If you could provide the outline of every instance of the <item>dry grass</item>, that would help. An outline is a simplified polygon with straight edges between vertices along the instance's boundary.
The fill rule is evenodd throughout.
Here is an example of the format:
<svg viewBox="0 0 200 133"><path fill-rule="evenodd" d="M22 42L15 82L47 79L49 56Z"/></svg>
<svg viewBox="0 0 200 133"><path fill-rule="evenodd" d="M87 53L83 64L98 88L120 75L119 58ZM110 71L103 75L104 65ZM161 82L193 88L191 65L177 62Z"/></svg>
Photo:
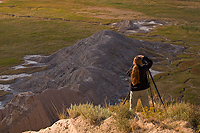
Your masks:
<svg viewBox="0 0 200 133"><path fill-rule="evenodd" d="M173 124L174 121L181 120L187 121L197 130L195 131L199 131L200 125L200 106L185 102L179 102L172 99L170 101L170 99L167 101L165 101L165 109L164 107L160 102L156 102L155 105L155 113L153 107L150 108L150 110L144 109L142 109L142 106L140 100L138 103L136 109L137 107L137 111L142 112L143 116L149 121L155 123L161 123L158 125L166 129L174 129L178 126ZM131 121L134 121L131 119L135 117L134 112L129 111L129 102L127 102L124 106L120 104L115 106L111 106L110 109L117 114L116 115L115 117L114 117L116 121L116 125L119 129L121 131L126 131L126 132L130 130L137 129L139 128L137 124L135 125L131 125L127 122L124 121L128 121L132 123ZM172 122L166 122L166 120L170 121Z"/></svg>
<svg viewBox="0 0 200 133"><path fill-rule="evenodd" d="M91 103L85 103L87 104L71 105L67 110L68 113L70 118L74 118L78 116L82 116L85 119L89 120L89 122L93 124L97 124L101 122L103 120L104 120L112 115L113 113L111 112L106 108L101 107L100 105L96 106Z"/></svg>
<svg viewBox="0 0 200 133"><path fill-rule="evenodd" d="M121 102L119 105L111 106L110 105L109 110L115 113L114 118L115 120L115 124L118 130L121 131L125 132L129 132L133 129L131 128L137 128L132 126L134 125L131 125L131 121L129 121L133 118L135 118L133 117L135 116L133 111L132 113L129 109L129 102L127 102L123 105Z"/></svg>
<svg viewBox="0 0 200 133"><path fill-rule="evenodd" d="M68 108L62 108L64 109L60 112L57 111L57 115L58 115L60 119L67 118L74 118L80 116L86 120L87 120L92 124L97 124L108 118L109 118L112 114L115 120L114 124L120 132L130 132L135 130L139 130L142 131L141 127L136 123L134 123L134 119L136 115L135 112L129 110L129 102L126 102L124 105L121 103L117 105L110 105L106 107L101 107L100 105L96 106L91 103L82 104L76 105L72 105ZM142 109L142 106L140 102L138 102L137 108L139 112L141 112L143 116L144 117L150 122L154 123L161 128L166 129L172 129L176 130L177 126L177 125L173 123L178 120L182 120L187 121L197 130L195 131L199 131L200 125L200 107L190 103L182 102L170 101L172 102L168 101L165 104L165 109L160 103L156 103L155 106L155 113L153 107L150 108L150 110L144 109Z"/></svg>
<svg viewBox="0 0 200 133"><path fill-rule="evenodd" d="M59 119L64 119L68 118L67 115L68 117L68 113L66 108L63 102L62 107L62 111L58 111L60 110L58 109L57 108L52 102L53 108L55 111Z"/></svg>

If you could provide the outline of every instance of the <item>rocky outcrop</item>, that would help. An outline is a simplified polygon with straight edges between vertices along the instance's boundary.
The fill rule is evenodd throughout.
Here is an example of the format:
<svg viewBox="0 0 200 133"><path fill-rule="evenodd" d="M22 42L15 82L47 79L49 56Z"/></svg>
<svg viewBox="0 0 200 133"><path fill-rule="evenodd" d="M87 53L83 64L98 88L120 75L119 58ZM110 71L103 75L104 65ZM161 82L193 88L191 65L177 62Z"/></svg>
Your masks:
<svg viewBox="0 0 200 133"><path fill-rule="evenodd" d="M89 123L81 117L79 115L79 117L72 119L63 119L56 122L50 127L41 130L37 132L31 131L23 132L26 133L60 133L58 132L67 133L89 133L87 132L96 133L118 133L122 132L118 130L115 123L115 119L112 116L97 125L93 125ZM191 124L186 121L174 121L166 120L161 122L157 121L150 121L142 116L140 113L137 113L131 122L131 126L133 131L133 133L158 133L173 133L177 132L188 133L193 133L195 132L192 128Z"/></svg>
<svg viewBox="0 0 200 133"><path fill-rule="evenodd" d="M12 99L10 103L6 105L6 107L2 110L1 111L0 119L1 121L1 130L0 130L2 133L5 132L17 133L22 131L23 130L35 129L37 130L43 128L44 126L48 126L51 124L49 119L40 101L34 93L30 92L25 92L17 95Z"/></svg>
<svg viewBox="0 0 200 133"><path fill-rule="evenodd" d="M81 40L69 47L64 48L49 56L44 56L32 57L32 59L40 63L44 63L48 66L48 70L34 74L29 78L17 81L13 86L13 92L16 93L15 98L8 103L4 109L0 110L0 132L6 132L15 133L27 130L37 130L49 126L57 120L58 120L55 109L58 111L62 110L63 106L68 107L72 104L77 103L93 102L95 104L103 104L106 97L111 104L117 103L119 98L124 95L127 95L128 89L128 79L126 72L131 65L133 57L139 54L147 55L155 61L153 62L165 60L183 51L183 47L166 44L163 43L143 41L129 38L113 31L103 30L87 38Z"/></svg>

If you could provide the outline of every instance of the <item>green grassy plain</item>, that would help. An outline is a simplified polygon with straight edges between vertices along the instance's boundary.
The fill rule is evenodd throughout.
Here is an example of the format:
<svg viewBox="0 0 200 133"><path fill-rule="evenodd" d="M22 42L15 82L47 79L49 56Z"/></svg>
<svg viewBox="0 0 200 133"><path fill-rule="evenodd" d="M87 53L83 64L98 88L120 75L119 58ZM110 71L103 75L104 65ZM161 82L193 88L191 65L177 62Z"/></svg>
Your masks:
<svg viewBox="0 0 200 133"><path fill-rule="evenodd" d="M100 0L29 0L5 0L0 5L0 74L4 73L9 74L9 67L23 63L22 58L26 55L34 54L49 55L61 48L69 46L81 39L90 36L100 30L107 29L111 29L107 24L120 21L124 19L134 20L147 19L154 19L167 21L171 22L170 25L165 25L159 26L151 32L142 34L141 33L129 35L129 37L139 39L151 41L157 41L184 46L186 49L185 53L179 55L172 60L171 63L162 62L154 65L154 69L167 72L162 74L156 75L155 79L159 89L162 93L168 93L174 96L181 96L180 91L184 89L184 99L190 102L200 104L200 81L199 83L200 75L200 44L200 1L198 0Z"/></svg>

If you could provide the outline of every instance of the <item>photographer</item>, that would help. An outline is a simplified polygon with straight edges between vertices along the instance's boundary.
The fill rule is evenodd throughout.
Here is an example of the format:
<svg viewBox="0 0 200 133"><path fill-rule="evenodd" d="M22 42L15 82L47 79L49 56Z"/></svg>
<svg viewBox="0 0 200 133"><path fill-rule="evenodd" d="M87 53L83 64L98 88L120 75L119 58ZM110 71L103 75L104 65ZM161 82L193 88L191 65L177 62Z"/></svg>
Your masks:
<svg viewBox="0 0 200 133"><path fill-rule="evenodd" d="M132 67L127 71L128 76L132 77L131 78L131 81L129 89L130 89L130 110L134 109L134 112L137 104L137 102L140 97L142 104L143 108L147 107L148 109L150 108L149 103L148 90L146 89L150 87L147 76L147 72L151 67L153 63L148 57L141 55L139 55L134 58L134 59Z"/></svg>

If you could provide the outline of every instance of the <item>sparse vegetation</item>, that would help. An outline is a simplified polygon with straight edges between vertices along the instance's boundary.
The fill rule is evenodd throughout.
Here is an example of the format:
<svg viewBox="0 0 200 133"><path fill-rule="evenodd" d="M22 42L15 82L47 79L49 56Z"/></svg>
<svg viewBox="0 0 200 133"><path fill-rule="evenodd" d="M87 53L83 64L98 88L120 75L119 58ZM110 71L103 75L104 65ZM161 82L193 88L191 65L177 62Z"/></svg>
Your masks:
<svg viewBox="0 0 200 133"><path fill-rule="evenodd" d="M63 102L62 106L62 110L60 110L53 104L52 103L53 108L55 111L59 119L66 119L68 114L68 113L64 104Z"/></svg>
<svg viewBox="0 0 200 133"><path fill-rule="evenodd" d="M115 124L119 131L131 132L130 131L132 130L131 125L130 119L131 120L133 117L134 119L134 113L130 111L129 110L129 106L128 101L125 105L119 104L120 105L111 106L110 105L109 110L116 113L114 116L115 121L116 120Z"/></svg>
<svg viewBox="0 0 200 133"><path fill-rule="evenodd" d="M81 117L87 120L91 123L93 124L97 124L101 122L103 120L104 120L112 115L114 113L110 112L107 108L102 108L100 105L96 106L91 103L85 103L87 104L71 105L67 110L68 113L70 118L74 118L78 116L83 116Z"/></svg>
<svg viewBox="0 0 200 133"><path fill-rule="evenodd" d="M115 105L102 107L100 105L96 106L91 103L82 104L76 105L71 105L70 108L64 110L64 114L70 118L74 118L80 116L85 119L89 121L92 124L97 124L108 118L112 115L113 115L115 121L113 121L113 122L118 130L122 132L130 132L136 130L143 130L135 121L135 119L136 113L132 111L129 110L129 102L126 102L124 106L120 103ZM199 131L200 121L200 106L195 105L190 103L173 101L166 101L165 104L165 109L161 103L156 103L155 105L155 113L153 107L149 108L151 110L143 109L142 108L141 102L138 102L137 109L135 110L139 113L150 122L155 123L160 127L166 129L173 129L175 130L180 125L176 124L176 121L181 120L187 121L197 130L195 131ZM60 115L63 116L63 112L61 112Z"/></svg>

